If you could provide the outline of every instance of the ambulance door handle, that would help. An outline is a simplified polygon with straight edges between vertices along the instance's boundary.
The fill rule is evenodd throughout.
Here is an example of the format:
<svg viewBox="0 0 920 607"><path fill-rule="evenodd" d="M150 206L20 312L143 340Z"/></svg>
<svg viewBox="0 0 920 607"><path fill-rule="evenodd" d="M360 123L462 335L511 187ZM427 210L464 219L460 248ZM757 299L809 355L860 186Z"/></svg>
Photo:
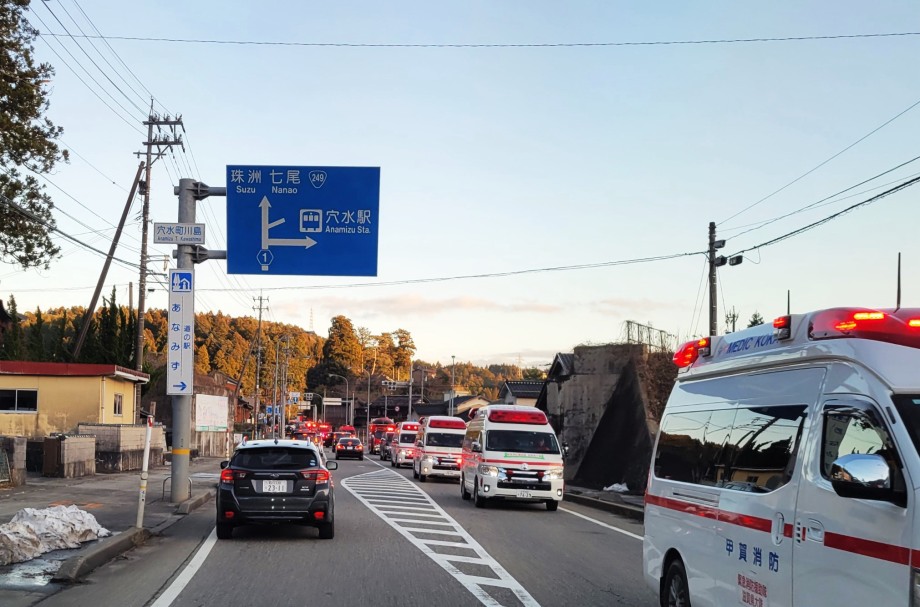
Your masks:
<svg viewBox="0 0 920 607"><path fill-rule="evenodd" d="M777 512L774 516L772 527L772 538L774 545L778 545L783 542L784 535L785 521L784 516L781 512Z"/></svg>
<svg viewBox="0 0 920 607"><path fill-rule="evenodd" d="M823 543L824 541L824 527L819 521L812 519L808 519L806 527L806 536L808 540Z"/></svg>

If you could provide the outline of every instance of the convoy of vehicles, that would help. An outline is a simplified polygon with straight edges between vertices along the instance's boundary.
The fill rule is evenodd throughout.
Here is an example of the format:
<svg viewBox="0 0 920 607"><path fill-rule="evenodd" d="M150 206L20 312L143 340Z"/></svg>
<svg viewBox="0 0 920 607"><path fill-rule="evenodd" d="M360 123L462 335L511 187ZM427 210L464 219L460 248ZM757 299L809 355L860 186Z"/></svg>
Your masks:
<svg viewBox="0 0 920 607"><path fill-rule="evenodd" d="M920 569L916 560L920 530L920 309L881 310L840 308L778 318L774 323L688 343L673 358L681 369L661 420L647 486L643 556L646 580L659 595L661 605L920 605Z"/></svg>
<svg viewBox="0 0 920 607"><path fill-rule="evenodd" d="M416 451L413 463L413 476L423 482L430 476L439 476L453 478L460 478L460 468L461 448L467 425L462 419L450 416L431 416L421 419L416 439Z"/></svg>
<svg viewBox="0 0 920 607"><path fill-rule="evenodd" d="M396 422L392 419L388 417L381 417L379 418L374 418L369 422L367 442L368 451L373 454L379 452L380 444L382 437L388 432L395 432L396 428Z"/></svg>
<svg viewBox="0 0 920 607"><path fill-rule="evenodd" d="M330 472L338 467L335 462L324 463L318 448L309 442L288 440L268 439L240 443L230 460L221 462L221 471L216 498L216 534L219 539L231 539L235 527L252 524L294 523L318 527L321 539L332 539L334 535L334 506L333 485ZM284 508L277 507L279 502L284 503Z"/></svg>
<svg viewBox="0 0 920 607"><path fill-rule="evenodd" d="M543 412L529 406L501 405L489 405L478 409L469 424L463 441L460 486L461 497L465 500L472 499L477 507L485 507L489 500L499 499L544 502L548 510L556 510L563 497L563 451L560 447L554 431Z"/></svg>
<svg viewBox="0 0 920 607"><path fill-rule="evenodd" d="M416 441L416 435L420 427L420 423L406 421L398 424L395 431L395 435L388 445L389 454L388 458L392 467L400 467L407 464L411 465L414 458L416 449L415 445Z"/></svg>

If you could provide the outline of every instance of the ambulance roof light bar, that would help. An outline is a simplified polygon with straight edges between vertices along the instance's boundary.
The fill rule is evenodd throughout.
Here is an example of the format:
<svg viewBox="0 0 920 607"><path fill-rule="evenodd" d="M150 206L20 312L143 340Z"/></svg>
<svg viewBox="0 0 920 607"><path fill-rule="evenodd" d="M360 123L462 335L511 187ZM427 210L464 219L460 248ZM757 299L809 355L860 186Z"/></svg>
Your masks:
<svg viewBox="0 0 920 607"><path fill-rule="evenodd" d="M686 343L681 346L673 356L673 363L680 368L685 368L690 366L701 356L709 356L711 353L711 339L708 337L704 337Z"/></svg>
<svg viewBox="0 0 920 607"><path fill-rule="evenodd" d="M811 319L809 327L809 337L813 340L821 340L845 338L859 338L896 344L920 349L920 309L881 310L861 308L834 308L815 313Z"/></svg>

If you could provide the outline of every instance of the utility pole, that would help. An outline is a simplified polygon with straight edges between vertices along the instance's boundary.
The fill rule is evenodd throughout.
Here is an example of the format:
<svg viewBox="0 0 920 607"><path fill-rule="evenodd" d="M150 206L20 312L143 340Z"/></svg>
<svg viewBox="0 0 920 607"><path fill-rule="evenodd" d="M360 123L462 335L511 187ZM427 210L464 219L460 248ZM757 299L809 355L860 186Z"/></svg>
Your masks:
<svg viewBox="0 0 920 607"><path fill-rule="evenodd" d="M710 304L709 327L709 336L715 336L718 332L717 299L717 277L716 268L726 265L735 266L741 264L743 260L743 255L739 254L727 258L721 255L716 256L716 251L723 248L727 242L724 239L720 240L716 240L716 226L715 222L709 222L709 246L708 250L709 270L709 290Z"/></svg>
<svg viewBox="0 0 920 607"><path fill-rule="evenodd" d="M455 357L456 356L452 355L451 376L451 385L449 415L452 416L454 415L454 396L455 390L454 386L455 382Z"/></svg>
<svg viewBox="0 0 920 607"><path fill-rule="evenodd" d="M278 369L280 354L280 339L276 341L274 375L272 397L273 408L272 411L272 437L277 438L276 424L277 408L278 396L277 398L278 388L278 378L279 369Z"/></svg>
<svg viewBox="0 0 920 607"><path fill-rule="evenodd" d="M413 382L411 361L410 359L409 374L408 397L408 404L407 421L411 421L412 409L412 386Z"/></svg>
<svg viewBox="0 0 920 607"><path fill-rule="evenodd" d="M176 133L176 126L184 128L181 116L173 118L167 116L161 117L153 111L153 99L151 99L151 106L148 118L144 123L148 128L147 139L143 144L146 148L146 152L136 152L136 156L146 155L145 178L140 183L143 196L140 266L135 354L137 371L143 372L144 356L145 304L148 255L147 251L151 182L151 170L153 162L162 157L169 148L178 145L185 149L181 136ZM135 387L136 402L140 404L140 382ZM169 133L164 133L161 127L167 127ZM158 132L154 136L154 126ZM140 408L138 405L137 410L139 415ZM156 146L156 153L152 150Z"/></svg>
<svg viewBox="0 0 920 607"><path fill-rule="evenodd" d="M260 383L262 356L261 331L263 307L263 299L266 303L269 298L263 298L261 294L258 298L258 308L253 307L253 310L258 310L258 320L256 341L257 355L257 366L255 380L255 390L254 421L253 425L254 429L254 438L259 438L261 434L258 429L260 421ZM256 302L256 297L252 299Z"/></svg>

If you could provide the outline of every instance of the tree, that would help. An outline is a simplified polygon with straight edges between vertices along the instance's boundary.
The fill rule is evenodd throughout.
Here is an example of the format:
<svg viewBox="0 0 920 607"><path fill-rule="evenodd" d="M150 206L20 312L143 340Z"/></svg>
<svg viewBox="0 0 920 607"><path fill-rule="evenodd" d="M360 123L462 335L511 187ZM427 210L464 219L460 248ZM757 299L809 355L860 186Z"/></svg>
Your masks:
<svg viewBox="0 0 920 607"><path fill-rule="evenodd" d="M14 296L11 293L7 306L9 316L12 318L12 323L9 329L5 332L2 343L0 346L0 359L7 360L23 360L23 331Z"/></svg>
<svg viewBox="0 0 920 607"><path fill-rule="evenodd" d="M46 355L43 332L45 323L42 316L41 309L37 307L34 321L29 329L28 340L28 359L32 361L43 362L46 360Z"/></svg>
<svg viewBox="0 0 920 607"><path fill-rule="evenodd" d="M400 369L410 369L412 358L416 352L416 348L410 332L404 329L397 329L393 334L396 339L397 345L395 351L394 364Z"/></svg>
<svg viewBox="0 0 920 607"><path fill-rule="evenodd" d="M764 320L762 316L759 312L755 311L749 321L747 326L748 328L763 324Z"/></svg>
<svg viewBox="0 0 920 607"><path fill-rule="evenodd" d="M210 359L207 348L202 344L197 350L194 359L194 371L196 374L205 375L209 374L211 370Z"/></svg>
<svg viewBox="0 0 920 607"><path fill-rule="evenodd" d="M328 363L351 372L360 369L361 349L357 334L351 320L340 314L332 319L328 338L323 347L323 357Z"/></svg>
<svg viewBox="0 0 920 607"><path fill-rule="evenodd" d="M0 128L0 260L26 268L42 266L47 269L60 250L49 237L55 226L52 215L53 203L34 175L22 171L43 174L51 172L59 161L67 161L68 153L55 142L63 131L44 116L49 104L49 93L44 87L54 73L50 64L35 64L33 42L39 33L23 17L30 0L0 0Z"/></svg>

